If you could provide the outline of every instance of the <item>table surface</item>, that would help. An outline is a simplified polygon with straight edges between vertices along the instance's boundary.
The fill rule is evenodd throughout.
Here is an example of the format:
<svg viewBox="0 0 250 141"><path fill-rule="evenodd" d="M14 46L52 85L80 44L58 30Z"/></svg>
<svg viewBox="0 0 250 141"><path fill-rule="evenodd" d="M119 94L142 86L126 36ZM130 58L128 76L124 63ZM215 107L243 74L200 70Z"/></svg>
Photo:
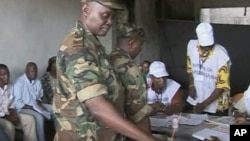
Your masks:
<svg viewBox="0 0 250 141"><path fill-rule="evenodd" d="M179 126L176 130L175 128L175 133L174 138L182 138L186 140L191 141L198 140L194 138L193 139L192 134L205 128L212 128L217 126L219 125L209 123L204 121L204 122L198 125L179 125ZM171 137L174 130L172 127L154 127L152 126L151 128L152 132L157 134L166 135L169 137ZM164 115L156 115L151 117L158 118L165 118L168 116ZM211 118L219 117L220 116L208 116L209 120ZM188 114L183 114L183 116L187 115Z"/></svg>

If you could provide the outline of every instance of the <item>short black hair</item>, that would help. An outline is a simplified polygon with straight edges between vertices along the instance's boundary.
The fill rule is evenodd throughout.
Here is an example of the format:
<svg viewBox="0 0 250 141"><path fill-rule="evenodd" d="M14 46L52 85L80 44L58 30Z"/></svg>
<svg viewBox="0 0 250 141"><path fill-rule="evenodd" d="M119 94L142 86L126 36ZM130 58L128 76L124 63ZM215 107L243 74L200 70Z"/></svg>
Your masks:
<svg viewBox="0 0 250 141"><path fill-rule="evenodd" d="M48 66L47 67L46 72L50 72L52 68L52 66L55 62L56 64L56 56L52 56L54 57L49 58L48 62Z"/></svg>
<svg viewBox="0 0 250 141"><path fill-rule="evenodd" d="M9 77L10 74L8 66L4 64L0 64L0 69L3 69L7 71Z"/></svg>
<svg viewBox="0 0 250 141"><path fill-rule="evenodd" d="M146 60L145 60L141 63L143 64L141 65L146 64L150 65L152 63L150 61Z"/></svg>
<svg viewBox="0 0 250 141"><path fill-rule="evenodd" d="M119 24L117 28L117 39L130 39L135 37L139 37L143 38L145 35L145 33L142 27L140 27L133 23L125 23L123 24Z"/></svg>

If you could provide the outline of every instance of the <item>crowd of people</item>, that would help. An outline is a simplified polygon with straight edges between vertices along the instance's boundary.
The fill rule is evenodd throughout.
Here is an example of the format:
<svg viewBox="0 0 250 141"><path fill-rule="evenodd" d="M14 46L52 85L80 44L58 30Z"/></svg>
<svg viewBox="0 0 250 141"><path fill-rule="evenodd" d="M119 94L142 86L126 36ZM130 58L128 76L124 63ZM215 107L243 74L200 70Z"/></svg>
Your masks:
<svg viewBox="0 0 250 141"><path fill-rule="evenodd" d="M25 70L23 74L15 80L13 84L10 83L10 72L8 66L4 64L0 64L0 96L1 94L0 103L0 125L3 129L8 138L7 140L14 141L16 131L21 130L23 133L23 140L28 141L45 141L44 126L45 121L53 121L55 130L58 124L58 123L52 111L52 103L53 93L56 91L52 87L55 88L55 83L51 83L52 81L56 77L55 73L55 69L48 69L40 81L37 76L38 72L38 68L35 62L28 62L24 70ZM55 64L56 60L52 61L50 59L48 67L51 68L55 68ZM51 91L48 92L45 87L51 86ZM52 78L45 80L47 76Z"/></svg>

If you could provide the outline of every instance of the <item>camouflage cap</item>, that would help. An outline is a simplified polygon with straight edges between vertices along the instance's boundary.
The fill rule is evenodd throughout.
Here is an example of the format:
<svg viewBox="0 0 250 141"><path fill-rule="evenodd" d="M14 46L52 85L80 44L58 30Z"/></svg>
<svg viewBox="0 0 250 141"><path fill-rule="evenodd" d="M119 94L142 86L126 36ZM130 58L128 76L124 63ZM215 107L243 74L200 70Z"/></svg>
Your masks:
<svg viewBox="0 0 250 141"><path fill-rule="evenodd" d="M144 35L144 33L143 28L135 24L129 23L125 23L117 25L118 37L132 37L137 35L143 37Z"/></svg>
<svg viewBox="0 0 250 141"><path fill-rule="evenodd" d="M97 2L103 5L104 6L105 6L112 9L120 10L124 9L124 5L123 5L117 0L81 0L81 2Z"/></svg>

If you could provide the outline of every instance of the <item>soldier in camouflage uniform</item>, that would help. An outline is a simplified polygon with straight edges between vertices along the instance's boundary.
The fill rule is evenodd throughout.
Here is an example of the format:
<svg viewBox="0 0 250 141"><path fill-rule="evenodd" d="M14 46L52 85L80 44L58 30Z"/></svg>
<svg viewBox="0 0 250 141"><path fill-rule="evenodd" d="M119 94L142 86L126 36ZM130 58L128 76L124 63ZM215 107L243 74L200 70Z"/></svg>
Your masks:
<svg viewBox="0 0 250 141"><path fill-rule="evenodd" d="M81 16L74 29L64 39L57 55L57 81L56 93L53 99L53 109L59 122L59 126L54 140L57 141L121 141L122 137L118 133L140 141L158 141L150 135L146 134L140 130L133 124L124 118L124 90L109 62L107 54L105 54L104 49L96 36L105 36L112 24L113 11L111 10L122 8L113 0L82 0Z"/></svg>
<svg viewBox="0 0 250 141"><path fill-rule="evenodd" d="M143 29L134 24L128 23L126 24L121 24L118 26L117 45L118 47L113 50L110 55L112 63L122 83L125 88L125 105L126 103L125 110L128 118L140 128L146 132L150 134L150 124L148 115L154 110L147 103L147 88L145 80L143 75L139 69L139 67L133 59L138 55L141 50L141 47L143 43L143 38L144 34Z"/></svg>

